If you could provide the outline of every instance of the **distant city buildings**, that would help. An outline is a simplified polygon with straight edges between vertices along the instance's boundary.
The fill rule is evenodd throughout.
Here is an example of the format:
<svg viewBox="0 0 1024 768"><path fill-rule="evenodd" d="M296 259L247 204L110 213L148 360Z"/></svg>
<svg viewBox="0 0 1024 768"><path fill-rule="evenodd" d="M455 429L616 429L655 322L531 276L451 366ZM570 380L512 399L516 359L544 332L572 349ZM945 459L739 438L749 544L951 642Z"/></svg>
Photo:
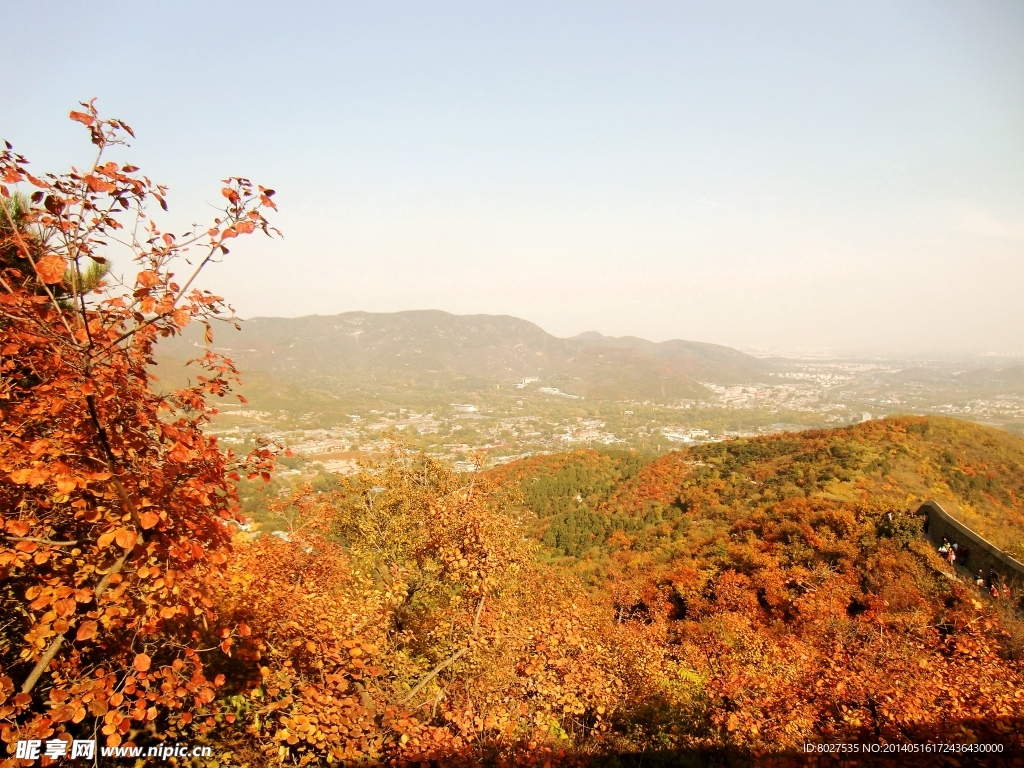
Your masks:
<svg viewBox="0 0 1024 768"><path fill-rule="evenodd" d="M710 432L706 429L690 429L670 427L662 428L662 433L668 440L676 442L690 443L710 440Z"/></svg>
<svg viewBox="0 0 1024 768"><path fill-rule="evenodd" d="M562 391L560 389L552 387L540 387L537 391L544 394L567 398L570 399L583 399L582 396L570 394Z"/></svg>
<svg viewBox="0 0 1024 768"><path fill-rule="evenodd" d="M316 410L320 401L313 398L291 412L271 410L269 403L259 402L244 407L225 405L206 431L237 452L247 449L258 435L290 447L302 463L283 465L275 477L290 484L323 470L344 475L358 470L358 461L382 455L396 439L462 471L469 471L478 451L487 467L522 457L582 447L622 446L653 453L685 448L702 443L786 431L838 426L884 418L884 414L939 413L1024 430L1024 394L997 379L1000 389L986 379L880 363L804 362L777 368L761 381L730 385L702 382L707 392L699 399L594 401L553 386L536 386L540 377L526 377L502 392L474 390L469 395L449 394L434 402L426 390L412 392L409 401L398 391L342 405L336 412ZM443 403L452 397L472 397L477 403Z"/></svg>
<svg viewBox="0 0 1024 768"><path fill-rule="evenodd" d="M607 445L626 442L623 439L605 430L605 422L596 420L578 420L576 427L567 427L567 433L557 436L563 443L599 443Z"/></svg>

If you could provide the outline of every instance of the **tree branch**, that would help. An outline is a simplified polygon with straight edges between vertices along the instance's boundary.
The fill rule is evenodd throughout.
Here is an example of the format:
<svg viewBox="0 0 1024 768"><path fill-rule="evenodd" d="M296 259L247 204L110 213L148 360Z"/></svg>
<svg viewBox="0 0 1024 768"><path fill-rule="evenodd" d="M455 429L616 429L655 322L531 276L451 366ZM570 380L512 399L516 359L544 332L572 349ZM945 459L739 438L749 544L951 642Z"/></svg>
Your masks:
<svg viewBox="0 0 1024 768"><path fill-rule="evenodd" d="M67 630L53 639L22 685L21 692L27 694L31 692L63 644ZM98 606L100 597L105 593L113 576L121 571L132 550L128 549L122 555L111 569L104 576L94 589L94 598Z"/></svg>
<svg viewBox="0 0 1024 768"><path fill-rule="evenodd" d="M470 646L466 645L461 648L439 664L425 676L421 680L403 699L399 701L399 705L404 705L414 698L427 684L439 674L454 663L463 656L470 650ZM469 639L474 639L479 628L479 623L486 596L487 595L483 595L479 603L475 613L472 632Z"/></svg>
<svg viewBox="0 0 1024 768"><path fill-rule="evenodd" d="M464 646L438 665L421 680L410 692L406 697L399 701L399 705L404 705L410 701L417 694L437 675L464 655L470 650L469 646Z"/></svg>
<svg viewBox="0 0 1024 768"><path fill-rule="evenodd" d="M108 469L111 473L111 481L122 503L136 525L139 526L139 516L136 508L127 491L117 476L115 458L108 440L106 432L99 418L92 395L88 395L86 398L91 419L106 457ZM53 639L22 685L22 693L30 693L62 646L68 629ZM112 577L121 571L133 549L129 547L105 574L94 590L94 598L98 604L100 598L109 586ZM137 533L136 543L143 537Z"/></svg>
<svg viewBox="0 0 1024 768"><path fill-rule="evenodd" d="M20 537L7 535L6 538L13 541L24 541L35 542L45 544L52 546L74 546L78 544L78 541L56 541L44 538L34 537Z"/></svg>

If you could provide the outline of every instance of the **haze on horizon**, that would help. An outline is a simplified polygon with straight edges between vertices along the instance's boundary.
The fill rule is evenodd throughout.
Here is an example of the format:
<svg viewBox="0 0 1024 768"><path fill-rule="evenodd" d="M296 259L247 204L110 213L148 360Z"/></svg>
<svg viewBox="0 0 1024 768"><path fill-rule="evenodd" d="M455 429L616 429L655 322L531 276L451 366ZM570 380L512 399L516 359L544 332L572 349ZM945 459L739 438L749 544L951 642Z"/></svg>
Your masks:
<svg viewBox="0 0 1024 768"><path fill-rule="evenodd" d="M756 349L933 354L1024 351L1024 3L916 1L897 3L519 3L502 7L469 4L209 3L12 5L4 10L10 75L0 111L0 133L42 171L89 162L84 132L64 118L77 101L97 95L103 113L125 119L137 132L130 160L172 188L171 205L179 225L208 215L222 176L243 175L277 189L283 241L248 241L206 277L208 286L229 298L242 316L434 309L523 317L562 337L588 330L660 340L682 338Z"/></svg>

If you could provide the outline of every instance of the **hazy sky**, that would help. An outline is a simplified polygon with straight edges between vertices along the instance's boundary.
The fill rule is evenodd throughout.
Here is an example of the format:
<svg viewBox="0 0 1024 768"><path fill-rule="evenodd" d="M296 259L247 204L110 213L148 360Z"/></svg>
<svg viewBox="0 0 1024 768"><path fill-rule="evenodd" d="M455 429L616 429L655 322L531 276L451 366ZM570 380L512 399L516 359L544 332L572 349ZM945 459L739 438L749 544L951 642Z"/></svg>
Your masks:
<svg viewBox="0 0 1024 768"><path fill-rule="evenodd" d="M123 118L137 130L131 161L172 187L172 213L187 221L210 217L222 176L243 174L277 189L283 241L242 243L206 280L245 316L437 308L459 313L505 313L524 317L561 336L585 331L710 341L749 348L905 351L1024 351L1024 3L980 1L567 3L6 3L0 133L44 170L88 160L85 133L64 118L76 102L96 95L104 113Z"/></svg>

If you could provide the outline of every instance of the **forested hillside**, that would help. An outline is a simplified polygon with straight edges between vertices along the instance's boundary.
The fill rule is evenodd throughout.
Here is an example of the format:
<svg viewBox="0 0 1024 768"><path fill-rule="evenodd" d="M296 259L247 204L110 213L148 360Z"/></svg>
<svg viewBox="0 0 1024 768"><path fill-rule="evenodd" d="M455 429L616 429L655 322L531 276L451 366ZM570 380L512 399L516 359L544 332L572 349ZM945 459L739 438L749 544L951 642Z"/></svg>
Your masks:
<svg viewBox="0 0 1024 768"><path fill-rule="evenodd" d="M315 763L328 753L340 759L396 757L435 764L674 764L684 759L747 765L771 756L796 763L804 743L983 742L1021 748L1022 634L1013 601L989 599L970 584L951 580L913 513L918 493L941 490L943 479L988 472L984 490L948 485L945 492L964 503L980 493L974 512L988 520L1011 508L1018 488L1021 441L956 421L913 418L881 421L850 428L704 445L651 460L633 453L584 451L533 457L481 474L456 475L442 465L402 449L359 474L275 502L286 536L237 541L229 579L214 590L219 613L244 623L251 635L238 641L238 660L260 658L262 686L236 664L223 694L252 727L234 743L238 758L262 749ZM943 456L954 450L962 457L954 469Z"/></svg>
<svg viewBox="0 0 1024 768"><path fill-rule="evenodd" d="M729 523L776 503L795 499L819 502L861 503L868 500L894 508L915 509L927 498L938 499L969 527L1005 550L1018 551L1024 544L1024 440L997 430L945 417L885 419L839 429L743 439L702 445L647 461L637 454L585 451L533 458L495 470L495 476L522 481L529 509L547 526L546 542L573 556L607 550L601 546L615 527L650 528L639 540L637 549L649 550L648 536L665 537L655 532L678 527L688 514ZM569 548L557 543L568 536L575 543ZM601 528L585 531L586 519ZM637 520L651 520L652 525L638 527Z"/></svg>
<svg viewBox="0 0 1024 768"><path fill-rule="evenodd" d="M922 728L949 728L971 738L1020 726L1022 640L1019 599L991 602L971 586L949 581L913 513L926 496L956 502L962 520L1004 546L1022 540L1021 494L1024 441L998 431L948 419L903 418L872 422L848 428L703 445L648 461L634 455L584 452L531 459L493 473L522 487L524 516L558 569L575 572L607 600L617 626L631 625L645 636L659 691L673 704L656 716L658 737L718 725L721 743L782 743L802 732L806 740L903 739ZM1002 694L995 694L996 666L1011 676Z"/></svg>

